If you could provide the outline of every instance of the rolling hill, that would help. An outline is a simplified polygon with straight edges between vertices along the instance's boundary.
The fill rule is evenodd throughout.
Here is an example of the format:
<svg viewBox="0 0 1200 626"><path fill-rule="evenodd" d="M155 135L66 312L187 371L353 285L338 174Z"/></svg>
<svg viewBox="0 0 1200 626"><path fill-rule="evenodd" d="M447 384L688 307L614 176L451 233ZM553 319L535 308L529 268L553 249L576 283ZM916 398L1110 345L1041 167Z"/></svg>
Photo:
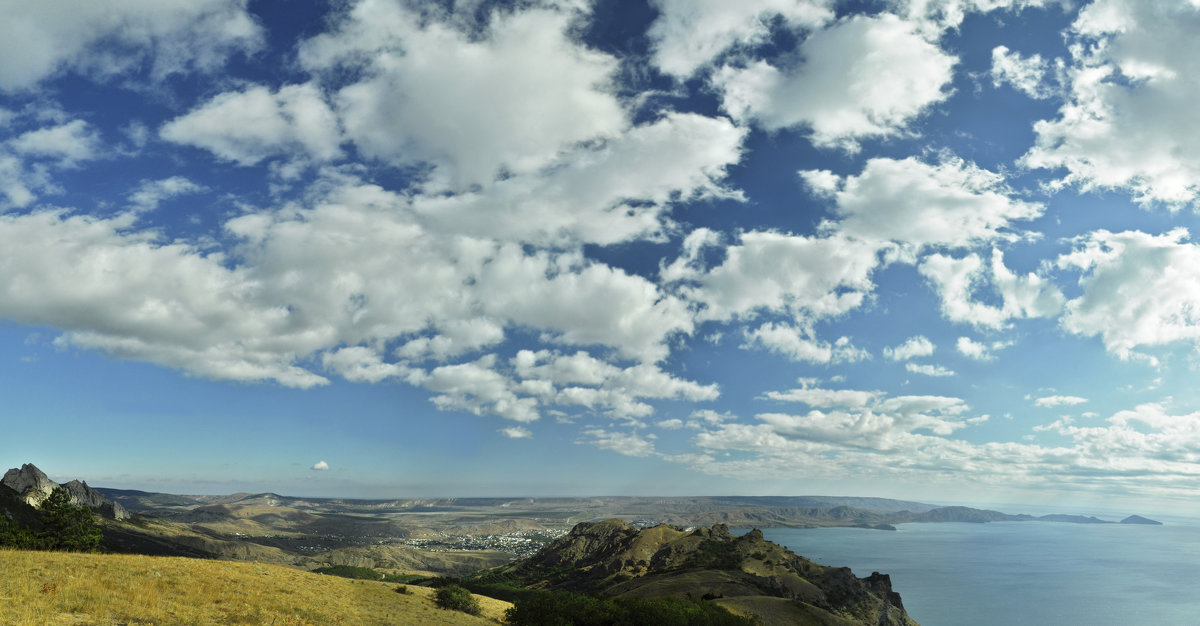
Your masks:
<svg viewBox="0 0 1200 626"><path fill-rule="evenodd" d="M359 624L485 625L499 623L508 604L491 598L477 597L484 610L482 618L436 608L430 588L406 586L407 594L398 593L396 584L340 578L264 564L152 556L12 551L0 549L0 619L4 624L36 626L47 624L274 624L278 625Z"/></svg>

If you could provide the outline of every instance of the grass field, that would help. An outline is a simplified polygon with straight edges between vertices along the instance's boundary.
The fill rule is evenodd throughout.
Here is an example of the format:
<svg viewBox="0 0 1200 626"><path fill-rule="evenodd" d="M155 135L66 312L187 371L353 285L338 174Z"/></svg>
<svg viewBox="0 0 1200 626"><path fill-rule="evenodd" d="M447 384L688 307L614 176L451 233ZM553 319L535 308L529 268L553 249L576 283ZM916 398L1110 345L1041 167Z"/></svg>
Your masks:
<svg viewBox="0 0 1200 626"><path fill-rule="evenodd" d="M483 618L435 608L432 589L408 586L409 594L396 593L397 584L346 579L262 564L167 557L14 551L0 549L0 623L7 625L80 624L269 624L281 625L326 624L497 624L510 604L486 597L477 597L484 610Z"/></svg>

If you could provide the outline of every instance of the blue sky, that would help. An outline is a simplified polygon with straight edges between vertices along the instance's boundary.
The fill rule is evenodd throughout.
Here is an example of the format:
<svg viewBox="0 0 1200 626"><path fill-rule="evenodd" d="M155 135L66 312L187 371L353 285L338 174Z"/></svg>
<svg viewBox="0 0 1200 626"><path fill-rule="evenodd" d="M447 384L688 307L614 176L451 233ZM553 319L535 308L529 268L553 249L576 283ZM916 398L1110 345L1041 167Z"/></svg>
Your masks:
<svg viewBox="0 0 1200 626"><path fill-rule="evenodd" d="M99 485L192 493L255 491L367 497L451 495L847 494L945 501L1105 504L1187 509L1200 484L1200 396L1194 385L1200 336L1200 245L1193 241L1200 195L1198 7L1188 2L1001 0L532 1L515 3L363 0L331 3L123 0L109 4L5 2L0 33L0 382L5 405L0 457Z"/></svg>

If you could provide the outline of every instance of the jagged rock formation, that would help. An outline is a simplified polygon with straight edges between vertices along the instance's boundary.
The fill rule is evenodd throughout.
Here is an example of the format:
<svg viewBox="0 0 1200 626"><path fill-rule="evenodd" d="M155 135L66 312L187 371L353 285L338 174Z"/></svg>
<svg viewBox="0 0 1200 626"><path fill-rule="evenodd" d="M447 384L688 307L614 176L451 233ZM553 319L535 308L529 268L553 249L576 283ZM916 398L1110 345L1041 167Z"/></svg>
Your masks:
<svg viewBox="0 0 1200 626"><path fill-rule="evenodd" d="M848 568L825 567L795 554L785 548L765 540L758 529L739 537L732 536L725 524L687 531L666 524L639 530L616 518L602 522L578 524L572 531L529 558L489 572L485 577L533 588L559 589L618 597L648 598L685 595L712 600L736 613L757 616L764 624L869 624L873 626L911 626L917 623L907 616L899 595L892 590L889 576L875 572L865 578L856 578Z"/></svg>
<svg viewBox="0 0 1200 626"><path fill-rule="evenodd" d="M53 489L60 486L54 482L43 472L32 464L23 464L19 469L14 468L7 471L0 483L10 488L22 497L25 502L31 506L36 507L52 493Z"/></svg>
<svg viewBox="0 0 1200 626"><path fill-rule="evenodd" d="M128 513L121 504L109 500L99 492L89 487L85 481L73 480L60 486L69 493L73 504L87 506L98 514L111 519L121 520L129 517Z"/></svg>
<svg viewBox="0 0 1200 626"><path fill-rule="evenodd" d="M60 485L51 480L46 474L32 464L24 464L19 468L14 468L7 471L0 483L14 491L24 502L33 507L39 506L56 488L61 487L70 495L72 504L89 507L96 513L107 518L120 520L129 517L128 512L118 503L110 501L99 492L91 488L84 482L76 480Z"/></svg>

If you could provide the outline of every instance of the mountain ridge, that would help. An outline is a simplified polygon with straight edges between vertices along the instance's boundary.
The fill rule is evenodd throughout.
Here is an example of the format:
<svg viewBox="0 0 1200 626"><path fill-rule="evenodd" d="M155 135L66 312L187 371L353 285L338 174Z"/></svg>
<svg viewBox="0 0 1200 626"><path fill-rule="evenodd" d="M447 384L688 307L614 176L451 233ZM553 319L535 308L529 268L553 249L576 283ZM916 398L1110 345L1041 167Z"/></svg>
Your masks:
<svg viewBox="0 0 1200 626"><path fill-rule="evenodd" d="M708 528L685 529L665 524L639 529L616 518L597 522L584 522L530 557L482 573L471 579L482 584L495 583L534 589L588 593L620 599L650 599L674 596L702 597L741 615L752 616L767 624L859 624L877 626L917 626L905 611L900 595L893 591L889 576L875 572L864 578L855 577L849 568L822 566L765 539L761 531L755 530L734 537L724 523Z"/></svg>

